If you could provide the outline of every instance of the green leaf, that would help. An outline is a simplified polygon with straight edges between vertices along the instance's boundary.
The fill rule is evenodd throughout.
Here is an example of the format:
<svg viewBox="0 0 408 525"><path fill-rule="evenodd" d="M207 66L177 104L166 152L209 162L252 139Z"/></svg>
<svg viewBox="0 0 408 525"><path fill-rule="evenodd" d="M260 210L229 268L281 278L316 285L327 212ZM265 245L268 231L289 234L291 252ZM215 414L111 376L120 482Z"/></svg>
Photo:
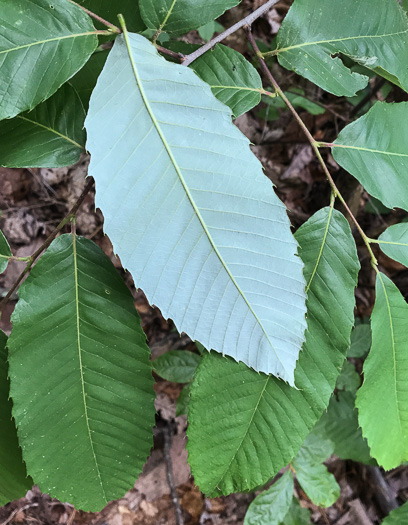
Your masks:
<svg viewBox="0 0 408 525"><path fill-rule="evenodd" d="M408 169L407 137L408 133L408 102L393 104L378 102L372 107L368 113L343 129L334 143L332 151L334 159L357 179L371 195L377 198L389 208L400 207L408 210L408 187L406 181L406 173Z"/></svg>
<svg viewBox="0 0 408 525"><path fill-rule="evenodd" d="M27 0L3 0L0 15L0 76L3 80L0 84L0 119L10 118L24 111L33 109L36 105L48 98L67 80L75 74L86 62L96 47L98 41L91 19L83 10L65 0L36 0L27 2Z"/></svg>
<svg viewBox="0 0 408 525"><path fill-rule="evenodd" d="M216 45L214 49L206 53L193 62L192 68L200 78L210 85L213 93L219 100L230 107L235 118L248 111L259 103L261 99L262 83L261 79L258 73L251 63L244 58L241 53L222 45Z"/></svg>
<svg viewBox="0 0 408 525"><path fill-rule="evenodd" d="M339 390L347 390L355 393L360 386L361 382L360 376L356 370L355 366L349 361L345 361L341 372L337 380L336 387Z"/></svg>
<svg viewBox="0 0 408 525"><path fill-rule="evenodd" d="M313 115L319 115L325 113L325 108L315 103L307 98L303 95L302 90L299 90L299 94L292 92L286 91L285 94L291 103L295 108L299 108L303 109L309 113ZM294 92L296 88L292 88ZM286 104L284 104L284 105L286 109Z"/></svg>
<svg viewBox="0 0 408 525"><path fill-rule="evenodd" d="M398 508L394 510L383 520L382 525L401 525L405 522L408 522L408 502L405 502L403 505Z"/></svg>
<svg viewBox="0 0 408 525"><path fill-rule="evenodd" d="M286 68L300 74L327 91L339 96L352 96L367 85L368 77L357 73L353 73L342 62L339 53L372 70L382 69L382 74L388 78L396 77L404 90L408 90L408 71L405 65L408 60L408 21L405 13L401 8L397 0L359 0L357 6L355 0L345 0L341 2L337 0L295 0L283 22L277 37L277 52L279 63Z"/></svg>
<svg viewBox="0 0 408 525"><path fill-rule="evenodd" d="M1 430L0 435L0 505L2 506L10 501L23 497L32 485L31 479L27 477L25 466L22 459L21 450L19 446L15 424L12 415L12 402L9 395L9 384L6 346L7 336L0 330L0 426Z"/></svg>
<svg viewBox="0 0 408 525"><path fill-rule="evenodd" d="M372 455L384 469L388 470L398 466L403 462L408 460L408 391L405 386L408 375L408 306L398 289L389 278L378 272L376 283L376 299L371 319L372 337L372 348L364 364L364 382L357 394L356 406L359 410L359 421L370 448Z"/></svg>
<svg viewBox="0 0 408 525"><path fill-rule="evenodd" d="M332 441L334 445L334 453L343 460L349 459L367 464L376 464L375 460L371 460L370 451L367 442L363 437L361 429L358 423L358 413L355 407L355 394L352 392L339 392L332 397L327 410L319 421L314 431L318 431L321 436Z"/></svg>
<svg viewBox="0 0 408 525"><path fill-rule="evenodd" d="M103 51L99 51L94 53L85 65L69 82L76 90L86 111L88 109L90 97L105 63L109 52L107 49Z"/></svg>
<svg viewBox="0 0 408 525"><path fill-rule="evenodd" d="M295 498L293 498L291 506L288 512L283 521L280 525L306 525L310 524L310 519L311 511L306 508L301 507L298 500Z"/></svg>
<svg viewBox="0 0 408 525"><path fill-rule="evenodd" d="M2 231L0 229L0 273L2 273L6 270L8 265L9 259L12 255L12 253L9 244Z"/></svg>
<svg viewBox="0 0 408 525"><path fill-rule="evenodd" d="M291 506L294 487L293 476L290 470L288 470L267 490L258 495L251 503L245 516L244 525L279 525L285 517Z"/></svg>
<svg viewBox="0 0 408 525"><path fill-rule="evenodd" d="M389 227L378 239L381 250L389 257L399 262L408 268L408 223L400 223Z"/></svg>
<svg viewBox="0 0 408 525"><path fill-rule="evenodd" d="M94 511L101 510L109 501L123 496L134 484L152 445L152 427L154 423L153 381L145 337L129 291L107 256L91 240L64 235L55 239L20 289L20 298L12 317L13 329L9 341L10 357L11 396L14 402L13 414L16 420L20 442L28 470L42 490L62 501L69 501L76 507Z"/></svg>
<svg viewBox="0 0 408 525"><path fill-rule="evenodd" d="M112 24L118 25L118 13L122 14L124 16L128 30L136 32L140 32L145 29L145 25L141 17L138 0L118 0L114 1L110 0L78 0L77 3L103 18ZM95 26L99 29L106 29L106 26L96 21Z"/></svg>
<svg viewBox="0 0 408 525"><path fill-rule="evenodd" d="M371 328L369 324L362 324L355 325L351 334L351 340L350 347L348 351L347 356L351 358L359 358L363 357L367 354L370 349L371 345Z"/></svg>
<svg viewBox="0 0 408 525"><path fill-rule="evenodd" d="M152 362L154 370L158 375L167 380L178 383L185 383L190 382L193 378L195 370L201 360L201 356L188 351L176 350L169 351L159 357Z"/></svg>
<svg viewBox="0 0 408 525"><path fill-rule="evenodd" d="M188 407L190 398L191 384L187 384L182 390L177 401L176 408L176 416L179 416L184 414L188 415Z"/></svg>
<svg viewBox="0 0 408 525"><path fill-rule="evenodd" d="M217 18L227 10L237 5L241 0L139 0L140 10L143 19L148 28L175 34L181 34L186 33L191 30L196 29Z"/></svg>
<svg viewBox="0 0 408 525"><path fill-rule="evenodd" d="M297 454L304 440L327 406L349 346L350 334L353 323L354 293L359 265L354 241L347 220L339 211L326 208L319 211L297 231L296 236L301 248L300 255L305 265L305 276L308 283L308 328L305 341L295 372L296 390L274 377L256 373L242 364L213 353L205 355L195 374L189 408L188 444L189 460L196 482L204 493L212 495L251 490L266 483Z"/></svg>
<svg viewBox="0 0 408 525"><path fill-rule="evenodd" d="M330 456L333 450L333 445L330 441L326 441L319 436L314 434L310 434L292 464L295 471L297 480L306 494L314 504L325 508L333 505L340 496L340 488L335 478L321 462L325 460Z"/></svg>
<svg viewBox="0 0 408 525"><path fill-rule="evenodd" d="M220 24L217 21L213 20L204 25L199 28L198 27L198 32L201 38L205 41L209 41L213 37L215 33L219 33L223 31L224 27Z"/></svg>
<svg viewBox="0 0 408 525"><path fill-rule="evenodd" d="M186 332L192 339L244 362L255 369L278 375L293 385L293 371L304 337L305 322L304 285L302 266L284 205L277 197L259 162L249 149L249 142L232 123L230 110L213 96L209 87L188 68L168 62L158 55L154 46L142 36L126 33L127 42L122 35L117 38L91 98L86 124L88 135L87 147L92 156L89 171L96 181L96 204L104 213L104 230L109 236L124 266L132 273L136 286L144 291L151 304L157 305L165 318L172 318L179 332Z"/></svg>
<svg viewBox="0 0 408 525"><path fill-rule="evenodd" d="M86 138L84 127L85 111L78 95L72 86L65 84L50 98L29 112L18 115L12 119L0 121L0 142L2 146L0 153L0 166L13 167L64 167L76 163L85 151L84 147Z"/></svg>

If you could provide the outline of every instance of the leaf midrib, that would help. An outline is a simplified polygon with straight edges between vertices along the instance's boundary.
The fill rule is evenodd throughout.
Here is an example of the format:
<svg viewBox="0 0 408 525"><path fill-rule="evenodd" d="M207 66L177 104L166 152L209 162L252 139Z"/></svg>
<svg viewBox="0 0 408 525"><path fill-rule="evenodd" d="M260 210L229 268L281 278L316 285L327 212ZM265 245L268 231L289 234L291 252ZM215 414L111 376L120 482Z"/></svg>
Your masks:
<svg viewBox="0 0 408 525"><path fill-rule="evenodd" d="M129 57L137 85L139 89L142 99L151 119L176 172L191 205L213 249L232 282L236 288L239 294L244 300L246 304L261 328L275 355L284 370L286 369L268 335L263 325L255 312L227 266L214 242L210 233L207 228L199 210L196 205L174 156L155 116L144 91L142 83L133 57L128 33L125 27L123 32Z"/></svg>
<svg viewBox="0 0 408 525"><path fill-rule="evenodd" d="M281 53L290 51L294 49L315 45L320 45L330 43L342 42L350 40L363 39L367 38L369 39L389 37L408 33L408 28L407 30L391 33L380 35L362 35L332 39L317 41L310 42L306 42L283 48L276 49L276 55L279 55Z"/></svg>
<svg viewBox="0 0 408 525"><path fill-rule="evenodd" d="M24 49L38 45L46 44L46 43L58 41L71 38L77 38L77 37L93 35L98 34L94 31L90 31L88 32L66 35L49 39L41 40L27 44L22 45L0 51L0 55L5 54L22 49Z"/></svg>
<svg viewBox="0 0 408 525"><path fill-rule="evenodd" d="M330 145L331 148L335 147L345 149L351 149L361 151L389 156L408 157L408 154L392 152L384 151L385 150L380 150L358 146L351 146L351 145L336 143L336 142Z"/></svg>
<svg viewBox="0 0 408 525"><path fill-rule="evenodd" d="M82 360L82 350L81 343L80 324L79 301L78 263L77 265L76 235L74 232L72 238L74 271L75 293L75 317L77 337L78 354L81 382L82 396L84 407L84 413L87 430L92 453L94 460L97 474L105 502L107 505L108 501L104 488L95 452L89 423L88 410L86 399L85 385Z"/></svg>
<svg viewBox="0 0 408 525"><path fill-rule="evenodd" d="M38 122L27 118L28 117L23 117L22 115L18 115L17 118L30 123L34 125L42 128L48 131L57 135L71 143L80 149L84 151L85 151L85 148L81 145L72 139L56 130Z"/></svg>

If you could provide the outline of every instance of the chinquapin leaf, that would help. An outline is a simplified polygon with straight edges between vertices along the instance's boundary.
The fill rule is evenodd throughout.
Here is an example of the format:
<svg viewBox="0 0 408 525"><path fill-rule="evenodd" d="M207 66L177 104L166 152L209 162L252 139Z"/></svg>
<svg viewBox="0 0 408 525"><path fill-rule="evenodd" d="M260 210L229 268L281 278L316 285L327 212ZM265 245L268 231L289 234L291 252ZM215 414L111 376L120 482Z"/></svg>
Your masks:
<svg viewBox="0 0 408 525"><path fill-rule="evenodd" d="M356 405L359 411L359 422L362 428L363 435L367 440L372 455L383 468L387 470L398 466L408 459L408 390L404 387L408 373L408 306L398 289L389 278L379 272L376 281L376 299L371 319L372 339L372 346L369 354L364 363L364 383L357 393Z"/></svg>
<svg viewBox="0 0 408 525"><path fill-rule="evenodd" d="M354 294L359 266L355 243L347 221L341 212L324 207L297 231L296 237L300 245L300 255L305 265L308 294L308 326L306 338L295 372L296 390L275 377L257 373L243 365L213 352L205 355L195 373L189 406L188 448L190 465L196 482L204 493L214 495L251 490L264 484L275 475L295 457L305 439L327 407L349 345L351 329L354 323Z"/></svg>
<svg viewBox="0 0 408 525"><path fill-rule="evenodd" d="M280 525L307 525L311 523L310 519L311 511L306 508L303 508L300 504L298 498L294 497L290 508L284 519Z"/></svg>
<svg viewBox="0 0 408 525"><path fill-rule="evenodd" d="M214 20L198 28L198 32L201 38L205 41L209 41L213 37L215 33L219 33L223 31L224 27L219 23Z"/></svg>
<svg viewBox="0 0 408 525"><path fill-rule="evenodd" d="M75 76L71 78L69 82L76 90L86 111L88 109L90 97L105 63L109 52L108 50L103 50L94 53L85 65Z"/></svg>
<svg viewBox="0 0 408 525"><path fill-rule="evenodd" d="M26 110L30 110L56 92L60 86L75 74L86 62L96 47L98 42L91 19L81 8L65 0L31 0L3 0L0 13L0 79L0 119L10 118Z"/></svg>
<svg viewBox="0 0 408 525"><path fill-rule="evenodd" d="M408 223L401 223L390 226L383 234L381 234L378 240L381 250L389 257L399 262L408 268Z"/></svg>
<svg viewBox="0 0 408 525"><path fill-rule="evenodd" d="M261 100L262 84L261 78L255 68L238 52L225 46L218 44L214 49L209 51L193 62L191 66L200 78L210 85L213 93L217 98L230 107L235 118L248 111L258 104Z"/></svg>
<svg viewBox="0 0 408 525"><path fill-rule="evenodd" d="M304 338L305 320L305 295L301 261L297 254L297 244L292 235L286 209L276 195L259 162L249 149L249 142L232 123L230 109L215 98L209 86L188 68L167 61L159 56L154 46L142 36L126 33L117 38L91 98L86 124L88 135L87 149L91 152L90 174L94 176L96 184L96 204L104 213L104 228L123 264L132 274L136 286L144 291L150 303L159 307L165 318L172 318L179 332L184 332L205 346L231 356L258 370L274 374L293 384L293 371Z"/></svg>
<svg viewBox="0 0 408 525"><path fill-rule="evenodd" d="M291 506L293 496L294 484L292 472L288 469L277 481L273 483L269 489L261 493L251 502L244 519L244 525L278 525L283 521Z"/></svg>
<svg viewBox="0 0 408 525"><path fill-rule="evenodd" d="M382 525L401 525L408 521L408 502L406 502L401 506L394 510L383 520Z"/></svg>
<svg viewBox="0 0 408 525"><path fill-rule="evenodd" d="M76 2L114 25L118 25L118 13L122 14L125 18L128 29L135 32L142 32L146 27L141 17L138 0L118 0L114 1L110 0L79 0ZM106 26L95 20L95 26L98 29L106 29Z"/></svg>
<svg viewBox="0 0 408 525"><path fill-rule="evenodd" d="M347 126L341 131L332 148L332 153L335 160L339 164L356 178L370 194L377 198L389 208L398 207L408 210L408 187L406 181L406 174L408 167L408 102L396 103L377 102L367 114Z"/></svg>
<svg viewBox="0 0 408 525"><path fill-rule="evenodd" d="M352 392L356 392L360 386L361 382L360 376L356 370L355 366L350 362L346 360L343 365L341 372L337 380L336 385L337 390L346 390Z"/></svg>
<svg viewBox="0 0 408 525"><path fill-rule="evenodd" d="M140 11L143 19L147 27L159 31L166 31L167 33L180 34L186 33L191 30L196 29L217 18L222 15L225 11L237 5L240 0L139 0Z"/></svg>
<svg viewBox="0 0 408 525"><path fill-rule="evenodd" d="M4 505L13 500L23 497L32 485L32 480L27 476L25 464L22 459L22 454L18 442L17 433L15 423L12 417L12 403L9 393L9 386L6 343L8 337L0 330L0 440L0 506Z"/></svg>
<svg viewBox="0 0 408 525"><path fill-rule="evenodd" d="M401 85L403 89L408 90L408 71L405 65L408 60L408 20L406 14L400 6L397 0L345 0L341 2L334 0L295 0L283 22L277 36L277 47L276 54L281 65L305 77L325 90L338 96L352 96L367 85L368 77L358 73L354 73L343 63L341 55L351 58L356 62Z"/></svg>
<svg viewBox="0 0 408 525"><path fill-rule="evenodd" d="M0 166L13 167L61 167L73 165L79 160L81 154L85 152L85 144L86 136L84 128L85 112L81 101L74 88L67 83L62 86L53 96L37 106L31 111L18 115L12 119L0 121Z"/></svg>
<svg viewBox="0 0 408 525"><path fill-rule="evenodd" d="M377 464L371 457L369 448L366 439L363 438L361 429L358 422L358 413L355 404L355 393L348 391L344 392L339 392L331 398L328 408L316 426L313 432L318 432L322 437L330 440L334 446L334 454L344 460L348 459L367 464Z"/></svg>
<svg viewBox="0 0 408 525"><path fill-rule="evenodd" d="M190 383L186 385L185 385L181 392L177 401L176 408L176 416L179 416L183 414L188 414L188 408L190 397L191 385Z"/></svg>
<svg viewBox="0 0 408 525"><path fill-rule="evenodd" d="M195 370L201 360L200 356L189 351L173 350L165 353L154 360L152 364L154 370L158 375L167 380L178 383L185 383L190 382L193 378Z"/></svg>
<svg viewBox="0 0 408 525"><path fill-rule="evenodd" d="M371 329L370 324L366 323L360 323L355 326L352 331L351 336L351 340L350 347L346 355L351 358L359 358L363 357L367 354L370 349L371 345Z"/></svg>
<svg viewBox="0 0 408 525"><path fill-rule="evenodd" d="M133 485L151 448L154 417L153 381L148 349L131 294L108 257L90 240L66 234L55 239L20 288L20 298L12 317L13 329L9 340L10 390L19 439L28 470L41 490L62 501L70 501L75 507L95 511L101 510L110 500L122 497Z"/></svg>
<svg viewBox="0 0 408 525"><path fill-rule="evenodd" d="M12 255L10 247L7 240L4 235L2 231L0 229L0 273L2 273L6 270L8 265L9 259Z"/></svg>
<svg viewBox="0 0 408 525"><path fill-rule="evenodd" d="M335 478L322 463L327 460L333 452L334 448L332 441L324 438L313 431L306 439L293 462L292 465L296 473L296 478L302 488L315 505L322 507L330 507L340 496L340 488Z"/></svg>

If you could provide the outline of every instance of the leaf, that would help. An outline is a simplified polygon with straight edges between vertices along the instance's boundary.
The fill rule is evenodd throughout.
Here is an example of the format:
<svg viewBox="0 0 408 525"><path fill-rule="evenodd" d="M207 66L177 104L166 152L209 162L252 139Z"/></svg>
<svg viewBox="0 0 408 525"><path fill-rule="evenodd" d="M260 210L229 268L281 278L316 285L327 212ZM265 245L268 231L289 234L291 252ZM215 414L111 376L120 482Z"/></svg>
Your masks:
<svg viewBox="0 0 408 525"><path fill-rule="evenodd" d="M9 260L9 259L12 255L9 244L2 231L0 229L0 274L4 272L7 268Z"/></svg>
<svg viewBox="0 0 408 525"><path fill-rule="evenodd" d="M189 351L173 350L174 351L169 351L155 359L152 364L155 372L163 378L169 381L179 383L186 383L191 381L194 375L195 370L201 360L200 356Z"/></svg>
<svg viewBox="0 0 408 525"><path fill-rule="evenodd" d="M408 60L408 21L405 13L399 5L397 0L359 0L357 7L355 0L345 0L341 3L336 0L295 0L283 22L277 37L277 53L279 64L303 76L327 91L338 96L352 96L367 85L368 77L357 73L353 73L343 63L339 53L370 69L375 70L387 78L396 78L404 89L408 90L408 72L405 66Z"/></svg>
<svg viewBox="0 0 408 525"><path fill-rule="evenodd" d="M354 323L354 294L359 266L355 245L347 220L340 212L324 207L297 231L296 236L301 248L300 255L305 265L305 276L308 283L308 328L305 341L295 372L295 383L298 389L291 388L280 380L257 373L241 364L213 353L204 356L195 374L189 407L188 447L190 464L196 482L204 493L212 495L251 490L266 483L291 461L328 404L348 348L351 329Z"/></svg>
<svg viewBox="0 0 408 525"><path fill-rule="evenodd" d="M350 347L348 351L347 356L351 358L359 358L363 357L367 354L370 349L371 345L371 328L369 324L357 324L353 329L351 335L351 340Z"/></svg>
<svg viewBox="0 0 408 525"><path fill-rule="evenodd" d="M86 138L84 127L85 112L78 94L69 84L64 84L53 96L29 112L21 114L11 119L0 122L0 141L2 145L0 152L0 166L13 167L65 167L76 163L85 151L84 147Z"/></svg>
<svg viewBox="0 0 408 525"><path fill-rule="evenodd" d="M191 384L187 384L182 390L177 401L176 408L176 417L184 414L188 415L188 408L190 396L191 386Z"/></svg>
<svg viewBox="0 0 408 525"><path fill-rule="evenodd" d="M69 235L64 235L55 239L20 289L20 298L12 317L13 329L9 340L11 393L14 403L13 413L28 470L42 490L62 501L69 501L76 507L94 511L101 510L109 501L123 496L134 484L152 445L152 427L154 423L153 382L145 337L129 291L111 262L95 244L86 239Z"/></svg>
<svg viewBox="0 0 408 525"><path fill-rule="evenodd" d="M405 502L403 505L398 508L394 510L383 520L382 525L402 525L403 523L408 521L408 502Z"/></svg>
<svg viewBox="0 0 408 525"><path fill-rule="evenodd" d="M340 488L335 478L322 463L332 453L333 447L332 442L323 440L319 435L310 434L292 464L295 471L297 480L304 491L314 504L325 508L333 505L340 496Z"/></svg>
<svg viewBox="0 0 408 525"><path fill-rule="evenodd" d="M347 390L355 393L360 386L361 382L360 376L356 370L355 366L350 362L346 360L343 365L342 370L337 380L336 387L339 390Z"/></svg>
<svg viewBox="0 0 408 525"><path fill-rule="evenodd" d="M113 24L118 26L118 15L119 13L123 15L125 19L127 28L132 31L139 32L143 31L145 29L145 25L141 17L138 0L121 0L113 2L112 0L77 0L79 4ZM106 26L96 21L95 26L99 29L106 29Z"/></svg>
<svg viewBox="0 0 408 525"><path fill-rule="evenodd" d="M23 497L27 491L31 488L32 482L26 473L26 469L22 459L21 450L18 443L16 428L11 412L12 408L12 402L9 396L9 386L6 345L7 339L6 335L0 330L0 426L1 430L0 435L0 505L2 506L13 500Z"/></svg>
<svg viewBox="0 0 408 525"><path fill-rule="evenodd" d="M293 475L289 469L267 490L258 495L251 503L245 516L244 525L279 525L289 511L292 502L294 486Z"/></svg>
<svg viewBox="0 0 408 525"><path fill-rule="evenodd" d="M372 345L371 350L364 364L364 382L357 394L356 406L359 410L359 422L362 428L363 434L367 439L372 455L384 469L388 470L398 466L403 462L408 460L408 390L404 387L408 373L408 306L397 288L388 277L379 272L376 281L376 299L371 319L372 337Z"/></svg>
<svg viewBox="0 0 408 525"><path fill-rule="evenodd" d="M205 346L230 355L256 369L278 375L293 384L293 371L304 336L305 321L304 286L302 267L285 208L274 192L258 161L249 148L249 142L232 123L230 110L213 96L209 87L186 67L168 62L158 55L153 45L140 35L128 34L117 38L93 93L86 122L88 137L87 147L92 156L89 171L96 181L96 204L104 213L104 230L109 236L123 264L132 274L136 287L143 289L150 303L160 308L165 319L171 316L179 332L184 332Z"/></svg>
<svg viewBox="0 0 408 525"><path fill-rule="evenodd" d="M139 0L140 10L143 19L148 28L169 33L178 34L186 33L191 30L196 29L217 18L222 15L225 11L237 5L241 0Z"/></svg>
<svg viewBox="0 0 408 525"><path fill-rule="evenodd" d="M407 140L408 132L408 102L393 104L378 102L372 107L368 113L343 129L334 143L332 151L334 159L357 179L371 195L377 198L389 208L400 207L408 210L408 193L406 181L406 173L408 166Z"/></svg>
<svg viewBox="0 0 408 525"><path fill-rule="evenodd" d="M244 58L241 53L222 45L216 45L214 49L206 53L193 62L192 68L200 78L210 85L213 93L219 100L230 107L235 118L248 111L258 104L261 100L262 82L258 73L251 63Z"/></svg>
<svg viewBox="0 0 408 525"><path fill-rule="evenodd" d="M408 268L408 223L401 223L390 226L378 239L379 245L382 251L389 257L399 262Z"/></svg>
<svg viewBox="0 0 408 525"><path fill-rule="evenodd" d="M107 50L102 50L94 53L82 69L77 72L77 73L69 82L76 90L81 100L86 111L89 105L89 100L92 92L95 87L96 83L106 61L109 51Z"/></svg>
<svg viewBox="0 0 408 525"><path fill-rule="evenodd" d="M352 392L338 392L337 395L333 395L331 399L327 410L319 421L314 431L318 431L321 436L332 441L334 445L334 453L343 460L349 459L367 464L376 464L375 460L371 459L370 452L367 442L363 437L361 429L358 423L358 413L355 407L355 394Z"/></svg>
<svg viewBox="0 0 408 525"><path fill-rule="evenodd" d="M293 498L291 506L281 525L307 525L311 523L310 518L311 512L306 508L301 507L298 500L295 498Z"/></svg>
<svg viewBox="0 0 408 525"><path fill-rule="evenodd" d="M209 41L213 37L215 33L219 33L223 31L225 29L224 28L221 24L214 20L215 21L211 21L204 25L198 28L198 32L200 37L205 41Z"/></svg>
<svg viewBox="0 0 408 525"><path fill-rule="evenodd" d="M60 86L77 72L86 62L96 47L98 40L90 18L83 10L65 0L10 0L3 0L0 15L0 75L3 80L0 84L0 119L10 118L26 110L30 110L56 92Z"/></svg>

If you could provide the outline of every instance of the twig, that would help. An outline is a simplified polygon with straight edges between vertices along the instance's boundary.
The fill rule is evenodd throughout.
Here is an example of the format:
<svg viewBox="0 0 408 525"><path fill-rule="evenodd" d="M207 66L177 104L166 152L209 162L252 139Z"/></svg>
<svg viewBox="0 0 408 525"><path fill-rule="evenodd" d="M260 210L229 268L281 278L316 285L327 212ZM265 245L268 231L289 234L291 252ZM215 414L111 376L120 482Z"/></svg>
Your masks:
<svg viewBox="0 0 408 525"><path fill-rule="evenodd" d="M272 8L280 0L268 0L265 4L261 6L252 13L229 28L217 36L212 39L207 43L195 51L188 55L186 57L182 64L186 66L190 65L191 63L203 54L214 47L215 44L220 42L235 32L239 29L245 26L250 26L253 22L264 14Z"/></svg>
<svg viewBox="0 0 408 525"><path fill-rule="evenodd" d="M67 223L74 217L91 188L94 182L92 177L89 177L87 184L75 203L70 210L57 226L50 234L41 246L30 256L26 266L18 277L5 297L0 303L0 311L2 310L12 295L31 268L34 263L44 250L47 249L50 244Z"/></svg>
<svg viewBox="0 0 408 525"><path fill-rule="evenodd" d="M397 509L399 505L394 493L384 478L379 468L372 466L368 465L366 468L371 478L375 496L376 499L384 516L387 516L392 510Z"/></svg>
<svg viewBox="0 0 408 525"><path fill-rule="evenodd" d="M186 56L181 53L178 53L168 49L156 44L154 44L157 50L163 54L167 55L171 57L180 61L184 61L185 57Z"/></svg>
<svg viewBox="0 0 408 525"><path fill-rule="evenodd" d="M98 15L89 10L88 9L72 0L67 0L71 3L75 5L81 9L85 12L90 16L101 23L102 24L109 28L112 32L120 34L121 32L120 28L109 22L104 19Z"/></svg>
<svg viewBox="0 0 408 525"><path fill-rule="evenodd" d="M22 507L15 509L6 520L1 523L0 525L6 525L11 522L18 513L28 509L28 508L35 507L36 507L40 504L36 503L31 503Z"/></svg>
<svg viewBox="0 0 408 525"><path fill-rule="evenodd" d="M176 488L174 480L173 473L171 457L170 453L172 441L172 437L171 428L170 424L166 424L163 429L164 439L164 456L166 464L166 474L171 496L175 511L177 525L184 525L184 521L180 504L176 491Z"/></svg>
<svg viewBox="0 0 408 525"><path fill-rule="evenodd" d="M319 150L319 146L321 143L315 140L302 120L274 78L267 65L256 43L249 26L246 29L249 41L257 56L260 62L261 68L266 76L282 99L298 123L313 149L318 160L330 184L335 195L343 205L360 234L371 256L372 266L376 269L378 263L370 244L370 240L363 230L338 189L323 159Z"/></svg>

